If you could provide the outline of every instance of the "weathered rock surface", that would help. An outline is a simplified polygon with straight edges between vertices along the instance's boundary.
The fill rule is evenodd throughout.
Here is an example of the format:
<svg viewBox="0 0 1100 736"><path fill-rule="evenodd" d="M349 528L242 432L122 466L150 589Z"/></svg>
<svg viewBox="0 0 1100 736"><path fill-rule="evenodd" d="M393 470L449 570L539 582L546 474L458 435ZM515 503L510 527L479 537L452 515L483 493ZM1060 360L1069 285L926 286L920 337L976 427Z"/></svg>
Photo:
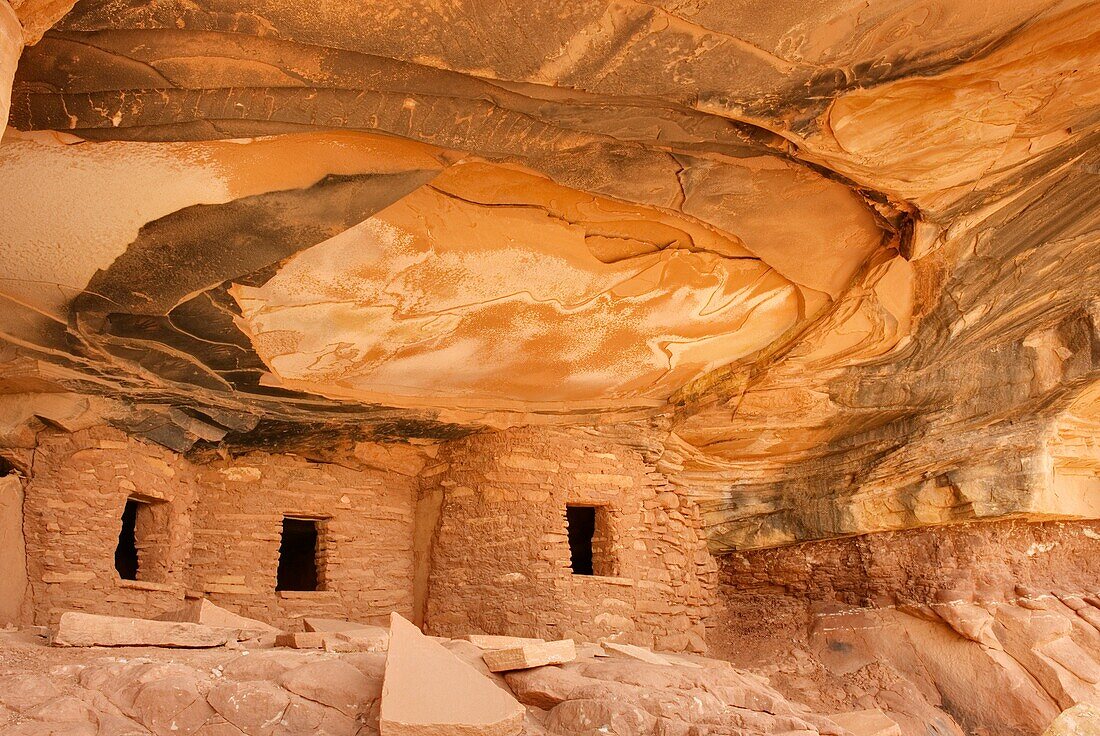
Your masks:
<svg viewBox="0 0 1100 736"><path fill-rule="evenodd" d="M11 668L7 663L0 672L0 709L0 732L8 736L43 736L47 734L114 734L136 736L179 734L265 734L270 736L309 733L345 736L377 732L377 706L381 688L381 669L350 657L346 660L327 658L332 655L277 652L228 653L223 650L200 652L182 650L169 661L157 659L157 649L128 649L119 657L97 656L80 664L50 665L48 673L36 674ZM32 649L3 649L4 653L17 653L21 659L35 654Z"/></svg>
<svg viewBox="0 0 1100 736"><path fill-rule="evenodd" d="M880 709L870 710L853 711L846 713L833 714L828 717L855 736L903 736L898 724L884 714Z"/></svg>
<svg viewBox="0 0 1100 736"><path fill-rule="evenodd" d="M54 733L89 734L263 734L273 736L308 733L360 736L390 732L391 725L378 719L386 654L339 654L274 650L235 653L224 650L186 650L126 649L111 657L98 652L77 663L58 659L66 652L37 644L10 645L0 634L0 709L0 734L30 736ZM740 671L723 662L699 658L700 668L659 667L583 656L571 664L530 669L507 674L507 684L528 707L513 703L525 717L508 733L553 734L609 733L628 736L686 733L689 727L732 736L777 736L798 733L807 736L862 736L783 698L761 678ZM467 676L487 686L499 698L513 698L483 674L469 668ZM452 734L480 732L453 722L437 731ZM421 686L431 690L433 671L419 671ZM433 733L426 724L413 733Z"/></svg>
<svg viewBox="0 0 1100 736"><path fill-rule="evenodd" d="M581 652L573 662L507 672L502 679L460 663L447 648L473 645L465 641L438 642L417 633L418 641L463 670L460 684L439 667L404 673L417 681L413 691L425 697L417 708L447 707L433 692L447 683L457 693L484 686L493 698L518 699L526 713L507 733L572 735L610 732L622 736L662 736L699 730L732 736L898 736L996 734L1036 736L1057 725L1057 736L1083 735L1099 686L1100 633L1079 603L1090 596L1030 594L1005 603L949 601L898 608L816 606L808 633L780 614L795 598L767 600L777 612L768 621L771 639L742 638L736 658L753 662L751 671L721 660L693 657L689 666L677 656L660 665ZM0 734L90 733L238 733L287 734L309 732L355 736L388 731L383 682L393 653L339 654L281 649L250 651L133 648L105 651L50 648L40 641L0 634ZM977 616L989 621L993 638L983 643L972 638ZM480 732L458 730L459 718L436 723L443 733ZM407 732L431 733L430 723ZM474 711L480 696L465 701Z"/></svg>
<svg viewBox="0 0 1100 736"><path fill-rule="evenodd" d="M1065 708L1100 700L1100 625L1096 550L1100 534L1095 524L998 522L883 534L734 554L723 565L720 594L726 606L713 623L712 653L742 666L758 667L785 696L826 714L878 709L899 726L902 736L924 736L931 727L945 734L1041 734Z"/></svg>
<svg viewBox="0 0 1100 736"><path fill-rule="evenodd" d="M762 680L737 671L725 664L707 659L708 666L696 669L659 666L621 660L587 660L560 667L545 667L508 673L504 678L523 704L547 711L544 722L551 733L572 734L604 733L639 734L689 733L692 727L715 733L746 734L798 733L846 735L845 731L828 719L813 714L800 705L789 703Z"/></svg>

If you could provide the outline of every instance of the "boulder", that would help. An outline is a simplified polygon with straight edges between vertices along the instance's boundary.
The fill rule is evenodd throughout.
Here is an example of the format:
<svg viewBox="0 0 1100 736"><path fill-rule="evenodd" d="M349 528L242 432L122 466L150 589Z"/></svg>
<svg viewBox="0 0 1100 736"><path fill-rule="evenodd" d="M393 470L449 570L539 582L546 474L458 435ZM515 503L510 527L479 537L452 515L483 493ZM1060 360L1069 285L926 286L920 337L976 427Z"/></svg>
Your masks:
<svg viewBox="0 0 1100 736"><path fill-rule="evenodd" d="M98 615L75 612L65 612L61 618L52 643L57 646L139 646L201 648L218 647L238 639L239 631L235 629L218 628L192 623L159 621Z"/></svg>
<svg viewBox="0 0 1100 736"><path fill-rule="evenodd" d="M1079 703L1061 713L1044 732L1042 736L1100 736L1100 706L1093 705L1088 703Z"/></svg>
<svg viewBox="0 0 1100 736"><path fill-rule="evenodd" d="M575 644L572 638L553 642L531 643L506 648L487 651L483 654L483 659L491 672L500 672L524 669L573 661L577 655Z"/></svg>
<svg viewBox="0 0 1100 736"><path fill-rule="evenodd" d="M381 702L380 736L424 736L460 734L464 736L514 736L522 730L525 710L514 697L500 688L437 642L422 634L415 625L395 613L391 616L389 653L386 665Z"/></svg>
<svg viewBox="0 0 1100 736"><path fill-rule="evenodd" d="M554 667L537 669L519 670L507 673L505 679L508 685L520 702L527 706L543 709L550 709L557 705L570 699L575 691L591 681L577 671Z"/></svg>
<svg viewBox="0 0 1100 736"><path fill-rule="evenodd" d="M24 714L26 719L19 722L10 729L4 728L4 735L20 736L98 736L99 730L95 711L81 700L72 696L64 695L48 701Z"/></svg>
<svg viewBox="0 0 1100 736"><path fill-rule="evenodd" d="M228 679L242 681L275 681L281 674L311 661L316 657L324 656L319 653L304 653L280 650L253 652L240 655L224 663L221 667L222 676Z"/></svg>

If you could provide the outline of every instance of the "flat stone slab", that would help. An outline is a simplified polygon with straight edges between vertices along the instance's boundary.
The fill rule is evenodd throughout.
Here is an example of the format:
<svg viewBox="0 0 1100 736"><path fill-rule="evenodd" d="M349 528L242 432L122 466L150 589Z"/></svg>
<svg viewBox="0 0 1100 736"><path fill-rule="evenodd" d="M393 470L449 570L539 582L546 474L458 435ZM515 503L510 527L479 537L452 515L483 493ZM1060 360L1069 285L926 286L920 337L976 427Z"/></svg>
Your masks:
<svg viewBox="0 0 1100 736"><path fill-rule="evenodd" d="M628 644L624 644L613 642L602 642L602 647L610 654L630 658L650 664L664 666L673 666L673 663L668 659L643 647Z"/></svg>
<svg viewBox="0 0 1100 736"><path fill-rule="evenodd" d="M556 664L562 664L576 659L577 655L575 643L571 638L559 641L524 644L503 649L497 649L485 652L482 657L490 672L503 672Z"/></svg>
<svg viewBox="0 0 1100 736"><path fill-rule="evenodd" d="M385 628L369 624L343 620L314 617L306 617L302 619L304 628L306 632L342 632L362 629Z"/></svg>
<svg viewBox="0 0 1100 736"><path fill-rule="evenodd" d="M531 644L541 644L546 643L546 639L538 638L516 637L511 636L471 634L466 636L465 639L482 649L486 650L503 649Z"/></svg>
<svg viewBox="0 0 1100 736"><path fill-rule="evenodd" d="M334 636L331 632L293 632L291 633L281 633L276 636L275 641L275 647L285 647L297 649L319 649L324 648L326 641Z"/></svg>
<svg viewBox="0 0 1100 736"><path fill-rule="evenodd" d="M327 632L324 644L324 650L332 652L387 652L389 645L390 634L388 629L376 626L370 626L364 628L335 632Z"/></svg>
<svg viewBox="0 0 1100 736"><path fill-rule="evenodd" d="M159 616L157 620L196 623L214 627L238 629L242 634L241 638L257 638L266 634L276 633L278 629L261 621L239 615L218 606L205 598L188 600L183 608Z"/></svg>
<svg viewBox="0 0 1100 736"><path fill-rule="evenodd" d="M52 643L58 646L102 646L107 647L130 646L144 646L190 648L207 648L221 646L238 640L239 630L218 628L187 622L171 622L97 615L75 612L67 612L62 615Z"/></svg>
<svg viewBox="0 0 1100 736"><path fill-rule="evenodd" d="M381 702L380 729L381 736L514 736L522 730L525 709L514 697L440 644L421 633L415 625L395 613L391 615L389 653L386 664Z"/></svg>

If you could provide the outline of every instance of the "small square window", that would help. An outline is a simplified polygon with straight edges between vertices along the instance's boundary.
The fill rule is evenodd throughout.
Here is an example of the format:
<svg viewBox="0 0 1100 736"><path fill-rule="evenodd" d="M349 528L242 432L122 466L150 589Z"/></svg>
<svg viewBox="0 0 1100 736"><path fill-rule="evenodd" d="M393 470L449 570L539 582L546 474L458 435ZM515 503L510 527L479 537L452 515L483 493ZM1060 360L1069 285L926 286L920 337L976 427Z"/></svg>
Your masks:
<svg viewBox="0 0 1100 736"><path fill-rule="evenodd" d="M316 591L323 590L323 577L319 562L320 542L320 520L304 518L283 517L282 531L277 574L276 591Z"/></svg>

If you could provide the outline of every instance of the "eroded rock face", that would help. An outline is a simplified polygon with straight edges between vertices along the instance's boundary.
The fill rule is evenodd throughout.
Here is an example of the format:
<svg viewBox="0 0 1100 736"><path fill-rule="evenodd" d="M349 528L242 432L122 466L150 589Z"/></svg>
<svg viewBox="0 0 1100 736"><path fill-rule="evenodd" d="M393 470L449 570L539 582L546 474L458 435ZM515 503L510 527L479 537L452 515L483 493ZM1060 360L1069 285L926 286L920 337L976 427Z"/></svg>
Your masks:
<svg viewBox="0 0 1100 736"><path fill-rule="evenodd" d="M952 733L1041 734L1062 711L1078 703L1096 703L1100 681L1100 600L1096 596L1097 524L1085 522L1032 524L1004 521L887 533L732 554L723 560L719 592L726 606L714 622L713 652L741 666L762 666L774 686L787 697L806 702L814 711L881 710L901 726L901 734Z"/></svg>
<svg viewBox="0 0 1100 736"><path fill-rule="evenodd" d="M108 360L156 365L138 383L184 382L239 399L294 391L347 403L430 408L431 415L483 423L502 411L516 421L533 413L584 416L600 410L657 412L675 390L715 368L749 357L815 316L841 294L869 255L898 240L899 219L845 183L791 158L782 138L756 125L724 120L660 96L641 101L565 83L570 61L535 86L527 75L473 74L450 62L427 64L399 53L386 60L345 9L334 3L318 12L344 18L348 37L320 46L289 8L256 9L285 39L242 27L232 39L181 16L167 26L138 6L102 17L96 8L80 6L23 61L21 127L70 129L87 138L107 124L118 140L146 140L150 124L162 131L153 138L195 143L87 149L94 166L132 166L139 156L140 176L173 179L140 215L104 228L99 276L42 253L31 234L12 247L26 272L62 284L62 295L10 295L73 325L89 348ZM225 154L202 140L302 130L302 125L363 131L341 138L342 147L384 148L386 162L312 154L309 165L217 167ZM90 100L111 87L141 99L152 91L165 101L227 86L249 95L265 90L291 104L233 103L233 133L197 128L187 116L139 104L101 118ZM281 219L322 227L319 239L270 231L250 237L285 243L240 259L233 232L253 231L264 208L285 212L289 198L315 204ZM315 220L332 197L371 198L362 188L324 176L400 176L373 184L374 202L326 225ZM178 285L163 283L167 241L196 260ZM89 114L46 123L57 102L69 110L69 94L90 101ZM11 159L57 157L40 141L11 141ZM33 344L54 343L41 319L27 314L23 333ZM598 20L595 8L562 10L562 30ZM244 146L286 152L296 145L285 136ZM319 120L314 106L347 108L346 120ZM215 185L187 195L185 183L213 177ZM579 48L556 52L562 62L587 53ZM208 355L202 341L220 343L219 355ZM195 219L221 223L195 233ZM191 203L228 205L187 212ZM264 195L312 185L310 192ZM376 138L377 131L420 143ZM160 283L138 283L154 269ZM134 226L150 223L135 240Z"/></svg>
<svg viewBox="0 0 1100 736"><path fill-rule="evenodd" d="M16 3L7 65L27 41L13 92L12 130L0 147L6 265L0 319L10 391L62 390L123 400L94 407L94 415L173 448L330 446L334 438L443 439L515 424L644 421L668 451L662 470L704 509L712 550L772 546L801 540L972 519L1097 516L1094 449L1096 230L1097 7L1091 3L1030 1L973 10L956 3L878 3L872 8L707 3L690 7L592 2L494 12L446 3L367 8L331 0L304 15L294 3L79 3L43 36L64 4Z"/></svg>

